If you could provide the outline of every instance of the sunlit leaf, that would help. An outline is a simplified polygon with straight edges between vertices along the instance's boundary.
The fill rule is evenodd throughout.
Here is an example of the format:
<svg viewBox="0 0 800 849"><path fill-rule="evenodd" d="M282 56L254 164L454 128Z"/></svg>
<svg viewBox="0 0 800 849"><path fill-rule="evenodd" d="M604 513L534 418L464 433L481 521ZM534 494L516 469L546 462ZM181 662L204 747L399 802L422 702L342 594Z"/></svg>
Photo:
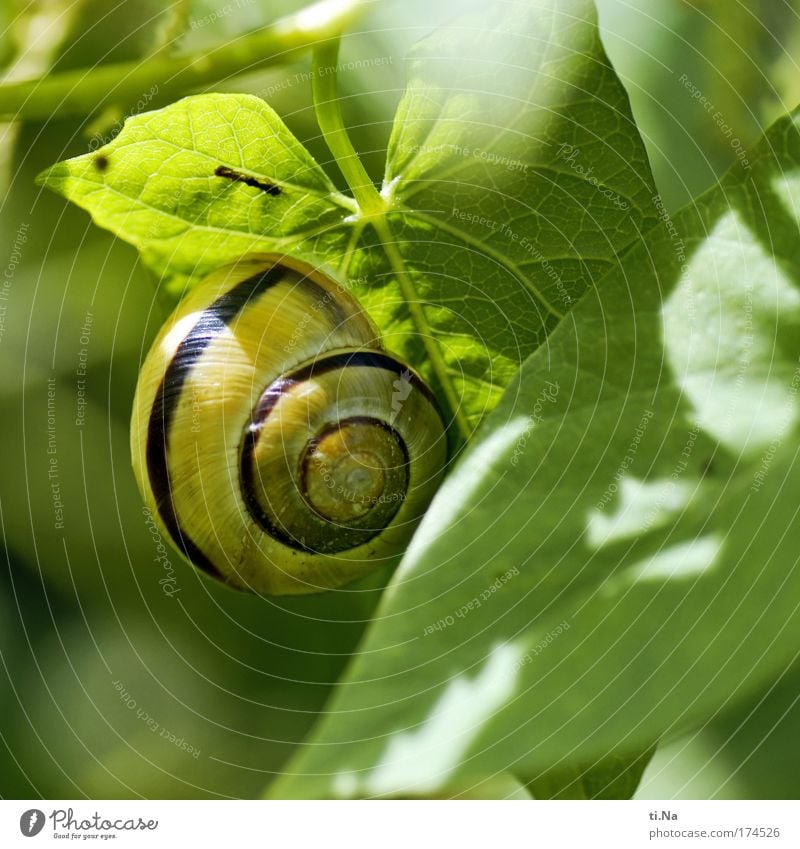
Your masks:
<svg viewBox="0 0 800 849"><path fill-rule="evenodd" d="M438 495L389 588L359 654L326 717L273 793L287 795L377 795L439 791L450 782L509 768L530 781L573 763L600 763L607 753L627 753L701 720L774 679L796 655L800 632L798 551L800 471L797 454L800 417L800 140L800 111L776 124L754 154L752 170L736 167L719 186L671 220L667 217L572 313L530 359ZM448 753L433 776L415 743L430 736L433 752Z"/></svg>
<svg viewBox="0 0 800 849"><path fill-rule="evenodd" d="M133 117L114 141L90 154L56 165L43 176L44 183L90 211L95 221L138 247L147 263L180 295L185 283L249 251L279 251L322 262L348 280L384 333L387 346L424 372L465 438L498 398L520 364L542 342L582 294L654 220L653 187L643 145L631 118L627 96L602 51L593 4L587 0L506 0L466 15L421 43L409 63L409 87L400 105L389 149L384 194L386 209L379 222L360 216L353 201L337 192L328 178L267 105L251 95L207 95L188 98L162 110Z"/></svg>

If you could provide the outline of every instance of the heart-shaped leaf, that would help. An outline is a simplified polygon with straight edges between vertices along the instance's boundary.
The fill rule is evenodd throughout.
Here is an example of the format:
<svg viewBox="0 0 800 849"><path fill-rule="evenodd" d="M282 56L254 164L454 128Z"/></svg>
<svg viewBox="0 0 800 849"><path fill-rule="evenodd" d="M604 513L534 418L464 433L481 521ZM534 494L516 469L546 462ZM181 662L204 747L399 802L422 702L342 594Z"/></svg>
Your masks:
<svg viewBox="0 0 800 849"><path fill-rule="evenodd" d="M325 174L266 103L252 96L215 94L190 97L164 109L130 118L117 138L96 152L56 165L42 176L45 184L91 212L95 221L136 246L149 266L179 295L187 284L216 267L254 250L292 253L326 265L348 281L384 333L387 346L417 367L430 381L464 440L498 397L524 359L537 347L593 281L617 263L618 255L654 222L652 181L642 143L631 117L627 97L602 50L591 0L508 0L487 5L426 38L411 58L409 88L400 105L389 148L382 212L363 216L353 200L337 192Z"/></svg>

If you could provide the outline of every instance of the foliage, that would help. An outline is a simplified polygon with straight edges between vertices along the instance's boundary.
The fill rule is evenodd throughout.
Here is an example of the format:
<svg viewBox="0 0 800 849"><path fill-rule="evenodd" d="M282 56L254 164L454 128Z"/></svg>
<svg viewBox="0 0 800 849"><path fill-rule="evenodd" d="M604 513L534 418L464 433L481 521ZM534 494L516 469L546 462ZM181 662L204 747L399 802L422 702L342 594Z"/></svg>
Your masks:
<svg viewBox="0 0 800 849"><path fill-rule="evenodd" d="M187 282L249 251L288 252L324 261L346 279L379 324L391 349L420 367L439 391L466 439L518 368L583 292L655 218L645 153L627 107L627 98L602 51L590 2L510 3L464 18L421 43L412 57L408 90L401 101L390 141L379 215L358 214L265 102L248 96L202 95L129 120L117 139L97 151L51 168L44 183L88 209L98 223L133 243L172 292L181 292ZM250 183L217 176L220 166L250 179Z"/></svg>

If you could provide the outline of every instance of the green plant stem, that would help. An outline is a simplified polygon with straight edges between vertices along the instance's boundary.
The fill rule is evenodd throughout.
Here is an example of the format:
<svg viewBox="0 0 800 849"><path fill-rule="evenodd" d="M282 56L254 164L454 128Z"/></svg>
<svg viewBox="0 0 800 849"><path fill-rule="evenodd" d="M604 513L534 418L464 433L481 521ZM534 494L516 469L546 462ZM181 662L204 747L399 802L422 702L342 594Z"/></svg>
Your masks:
<svg viewBox="0 0 800 849"><path fill-rule="evenodd" d="M356 14L357 1L323 0L269 26L206 51L178 56L158 55L152 59L75 70L37 79L0 85L0 116L20 120L45 120L52 117L97 114L112 103L129 104L146 95L161 101L173 98L178 94L245 72L290 61L307 48L343 28Z"/></svg>
<svg viewBox="0 0 800 849"><path fill-rule="evenodd" d="M386 215L389 205L372 183L351 142L343 121L337 90L337 67L340 39L338 35L314 46L313 54L312 83L313 100L318 122L326 142L349 186L358 205L360 217L372 225L380 238L396 276L412 318L422 337L429 360L438 379L454 420L461 444L465 443L471 435L471 428L461 409L458 396L427 320L418 295L398 249Z"/></svg>
<svg viewBox="0 0 800 849"><path fill-rule="evenodd" d="M344 125L338 97L336 68L338 60L340 38L338 35L314 46L313 54L312 85L313 100L318 123L326 142L349 186L363 216L367 216L384 213L386 205L369 177L352 144Z"/></svg>
<svg viewBox="0 0 800 849"><path fill-rule="evenodd" d="M428 359L448 406L456 434L454 446L457 450L469 441L473 431L464 413L459 396L438 346L434 332L428 323L422 301L406 268L388 219L383 216L375 216L371 222L380 238L410 314L423 343Z"/></svg>

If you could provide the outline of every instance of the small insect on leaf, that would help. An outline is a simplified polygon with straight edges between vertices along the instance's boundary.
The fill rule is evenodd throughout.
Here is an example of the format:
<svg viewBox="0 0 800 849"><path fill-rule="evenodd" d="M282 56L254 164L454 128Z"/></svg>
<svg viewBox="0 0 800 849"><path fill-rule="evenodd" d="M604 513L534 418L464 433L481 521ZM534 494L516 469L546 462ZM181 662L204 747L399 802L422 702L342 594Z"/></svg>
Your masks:
<svg viewBox="0 0 800 849"><path fill-rule="evenodd" d="M279 186L264 179L260 179L237 171L227 166L221 165L215 169L214 175L228 179L234 182L240 182L244 184L261 190L272 196L278 196L282 194L282 190Z"/></svg>

